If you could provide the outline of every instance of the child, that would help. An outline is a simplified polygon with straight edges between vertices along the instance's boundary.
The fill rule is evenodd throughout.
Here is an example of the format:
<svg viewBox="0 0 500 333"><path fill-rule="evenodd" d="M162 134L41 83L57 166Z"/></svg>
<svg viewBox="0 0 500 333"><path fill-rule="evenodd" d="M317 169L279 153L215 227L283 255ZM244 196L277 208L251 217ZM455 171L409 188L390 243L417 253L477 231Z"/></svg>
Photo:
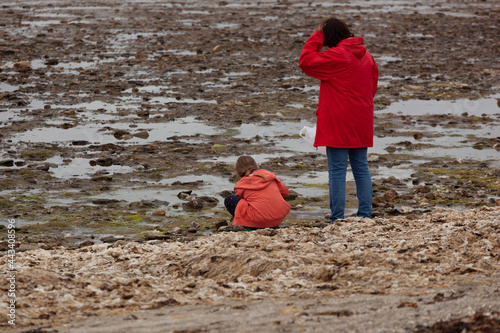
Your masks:
<svg viewBox="0 0 500 333"><path fill-rule="evenodd" d="M274 228L280 225L289 212L291 207L284 199L289 193L288 189L272 172L259 168L253 158L249 156L240 156L237 161L235 167L238 180L234 189L236 195L231 195L225 198L224 204L230 214L234 216L233 225L240 225L246 227L246 230L252 230L262 228Z"/></svg>

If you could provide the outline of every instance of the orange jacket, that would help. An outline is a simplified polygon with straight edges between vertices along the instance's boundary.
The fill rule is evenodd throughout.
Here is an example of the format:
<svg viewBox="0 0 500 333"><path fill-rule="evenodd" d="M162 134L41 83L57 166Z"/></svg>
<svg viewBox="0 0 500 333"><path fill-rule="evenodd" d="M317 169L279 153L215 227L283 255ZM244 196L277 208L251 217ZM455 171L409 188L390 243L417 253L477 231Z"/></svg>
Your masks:
<svg viewBox="0 0 500 333"><path fill-rule="evenodd" d="M274 173L261 169L254 172L250 175L242 178L237 182L234 189L236 195L242 198L236 206L235 215L232 225L240 225L255 228L266 228L279 226L290 211L291 207L284 199L289 193L288 189ZM264 175L266 180L261 177L255 175Z"/></svg>

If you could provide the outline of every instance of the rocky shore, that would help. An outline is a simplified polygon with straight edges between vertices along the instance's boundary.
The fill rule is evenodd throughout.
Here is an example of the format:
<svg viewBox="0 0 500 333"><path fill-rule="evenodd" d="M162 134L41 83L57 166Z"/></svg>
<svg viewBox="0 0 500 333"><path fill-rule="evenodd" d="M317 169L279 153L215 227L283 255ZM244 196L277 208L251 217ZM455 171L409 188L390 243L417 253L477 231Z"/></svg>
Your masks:
<svg viewBox="0 0 500 333"><path fill-rule="evenodd" d="M224 232L199 238L190 242L169 242L154 240L141 243L126 241L88 246L77 249L30 250L17 254L18 298L18 327L43 327L69 323L66 331L78 327L78 321L101 315L134 314L141 310L197 305L214 305L276 300L285 308L285 300L315 301L365 295L369 303L371 295L385 295L401 299L400 304L391 305L392 311L418 309L420 305L470 299L476 290L489 290L490 294L474 304L462 304L463 308L459 313L450 312L440 319L429 313L421 317L413 317L392 327L391 332L399 332L432 326L435 322L459 315L479 313L498 319L500 264L500 208L484 208L463 211L436 210L418 219L399 217L367 219L350 218L322 228L293 227L249 232ZM324 318L360 315L357 305L347 303L341 312L324 313ZM304 309L295 309L287 321L293 320L300 327L308 312ZM212 331L209 324L198 325L194 318L182 324L192 330ZM368 310L374 318L381 309L375 307ZM6 318L2 318L3 328L7 328ZM6 257L0 263L6 266Z"/></svg>
<svg viewBox="0 0 500 333"><path fill-rule="evenodd" d="M86 1L62 0L47 2L11 0L0 5L0 217L0 267L7 267L9 249L8 224L15 221L18 306L17 327L9 326L3 316L0 329L24 332L111 332L134 326L138 332L162 331L166 324L172 332L234 332L236 328L249 331L317 331L333 325L346 332L439 332L447 327L498 329L499 288L498 230L500 199L500 69L497 40L500 12L492 1L405 1L305 2L297 0L229 1ZM368 221L351 218L327 227L328 199L326 159L298 137L300 128L314 124L319 82L302 74L297 63L302 46L319 21L332 14L346 20L374 56L381 74L375 102L375 146L368 151L374 187L374 217ZM278 231L237 232L221 203L234 185L233 164L241 153L254 156L263 167L276 173L292 191L290 214ZM357 206L353 179L348 179L347 216L352 216ZM2 285L2 302L9 301Z"/></svg>

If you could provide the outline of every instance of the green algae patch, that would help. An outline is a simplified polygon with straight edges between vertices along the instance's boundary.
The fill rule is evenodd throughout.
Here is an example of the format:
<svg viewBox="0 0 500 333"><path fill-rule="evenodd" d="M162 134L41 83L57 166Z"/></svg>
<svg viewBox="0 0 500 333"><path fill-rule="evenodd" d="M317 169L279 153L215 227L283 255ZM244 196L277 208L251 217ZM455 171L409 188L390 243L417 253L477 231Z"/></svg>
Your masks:
<svg viewBox="0 0 500 333"><path fill-rule="evenodd" d="M43 161L52 157L56 155L58 152L52 150L40 148L41 149L33 149L22 153L22 158L29 160L39 161Z"/></svg>
<svg viewBox="0 0 500 333"><path fill-rule="evenodd" d="M8 178L6 179L1 179L0 182L0 190L6 190L13 189L16 187L16 183L17 183L14 179L10 179Z"/></svg>

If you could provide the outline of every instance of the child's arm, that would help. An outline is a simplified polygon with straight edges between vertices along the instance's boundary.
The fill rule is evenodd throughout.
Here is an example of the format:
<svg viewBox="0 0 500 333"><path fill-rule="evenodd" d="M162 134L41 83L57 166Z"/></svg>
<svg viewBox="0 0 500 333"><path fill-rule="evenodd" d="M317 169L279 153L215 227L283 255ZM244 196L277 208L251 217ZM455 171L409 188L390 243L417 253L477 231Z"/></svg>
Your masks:
<svg viewBox="0 0 500 333"><path fill-rule="evenodd" d="M288 197L289 193L289 191L286 185L282 183L280 179L276 178L276 182L280 191L280 192L283 197L284 198Z"/></svg>
<svg viewBox="0 0 500 333"><path fill-rule="evenodd" d="M235 188L234 191L235 195L241 198L243 198L243 194L244 190L240 188Z"/></svg>

